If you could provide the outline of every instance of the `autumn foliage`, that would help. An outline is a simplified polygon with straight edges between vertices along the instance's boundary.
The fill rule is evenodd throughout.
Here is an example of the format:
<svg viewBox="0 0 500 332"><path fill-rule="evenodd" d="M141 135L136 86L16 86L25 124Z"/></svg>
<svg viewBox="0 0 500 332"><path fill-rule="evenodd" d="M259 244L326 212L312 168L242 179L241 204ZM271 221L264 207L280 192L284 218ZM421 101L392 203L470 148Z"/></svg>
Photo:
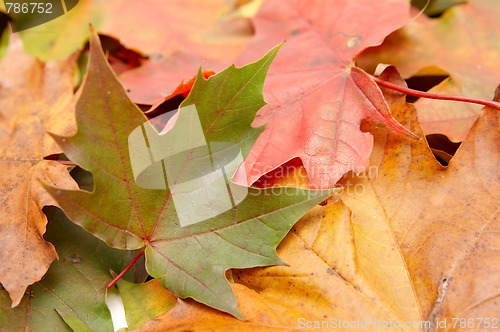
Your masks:
<svg viewBox="0 0 500 332"><path fill-rule="evenodd" d="M500 72L497 65L500 54L497 0L446 1L368 0L320 0L184 1L82 0L63 15L40 26L14 33L9 26L24 16L9 14L8 6L0 5L0 57L0 248L0 330L57 331L116 331L106 299L121 296L129 331L262 331L314 329L385 330L387 326L402 331L488 330L500 327L500 224L498 216L500 189ZM222 171L221 181L198 187L193 174L212 175ZM431 93L454 95L433 101ZM181 205L182 196L191 199Z"/></svg>

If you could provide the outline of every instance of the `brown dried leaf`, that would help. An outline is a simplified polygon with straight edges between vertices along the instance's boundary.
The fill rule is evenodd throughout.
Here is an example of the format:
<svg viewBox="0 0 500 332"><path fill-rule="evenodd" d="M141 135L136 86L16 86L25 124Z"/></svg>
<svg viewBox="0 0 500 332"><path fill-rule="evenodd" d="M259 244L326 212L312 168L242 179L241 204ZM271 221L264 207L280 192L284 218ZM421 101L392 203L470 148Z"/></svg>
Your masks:
<svg viewBox="0 0 500 332"><path fill-rule="evenodd" d="M46 133L48 130L60 133L69 131L73 123L73 112L71 107L73 74L75 60L74 56L62 61L44 63L26 55L19 40L11 35L11 42L7 53L0 64L0 173L0 206L4 207L0 219L0 282L10 295L13 307L17 305L21 299L27 286L41 279L57 255L53 245L42 238L46 228L47 219L41 210L44 206L57 204L41 186L39 181L68 188L78 188L69 175L64 165L44 158L61 152L50 136Z"/></svg>

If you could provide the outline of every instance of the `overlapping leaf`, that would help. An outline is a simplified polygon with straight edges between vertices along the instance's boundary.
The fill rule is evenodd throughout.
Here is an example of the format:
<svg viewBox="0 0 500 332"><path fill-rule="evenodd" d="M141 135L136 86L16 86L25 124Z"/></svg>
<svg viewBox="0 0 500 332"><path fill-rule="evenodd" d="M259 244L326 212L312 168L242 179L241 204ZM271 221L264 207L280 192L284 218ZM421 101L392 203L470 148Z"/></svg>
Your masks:
<svg viewBox="0 0 500 332"><path fill-rule="evenodd" d="M500 159L497 147L500 141L499 128L499 112L485 107L468 135L446 168L437 163L424 141L410 142L403 138L389 135L379 140L382 144L377 149L382 152L371 162L379 167L378 178L360 183L372 186L374 195L353 196L350 201L344 200L354 212L358 202L376 199L384 209L406 261L424 317L433 323L446 318L449 322L454 318L492 317L499 312L498 292L497 285L500 279L500 271L496 254L500 239L498 230L500 226L497 216L500 204L498 200L499 194L496 184L500 175L496 166ZM415 132L420 132L414 111L411 107L403 108L403 97L394 92L393 103L400 104L401 112L399 119ZM386 79L394 79L394 75L388 75ZM498 88L495 100L499 99ZM394 187L394 183L402 184Z"/></svg>
<svg viewBox="0 0 500 332"><path fill-rule="evenodd" d="M244 61L281 40L288 40L270 70L265 90L269 104L260 111L253 125L269 123L233 180L239 184L252 183L265 173L296 157L301 159L307 171L310 188L325 188L333 186L343 174L351 170L363 170L367 165L373 142L371 134L362 132L359 128L362 119L375 123L382 123L393 130L408 134L391 116L381 93L374 81L363 71L352 67L353 58L364 48L381 42L387 34L405 24L408 18L408 2L395 0L373 2L364 0L348 1L316 1L312 2L271 0L266 2L253 20L256 27L256 34L243 57Z"/></svg>
<svg viewBox="0 0 500 332"><path fill-rule="evenodd" d="M302 190L280 193L248 188L248 195L238 205L215 217L182 228L178 208L171 197L174 186L169 183L164 190L143 189L135 182L129 152L129 135L147 121L146 117L129 99L110 69L102 52L96 35L92 35L89 67L76 111L78 130L76 136L56 139L68 157L93 173L96 189L92 192L58 190L54 188L50 191L72 220L115 248L130 249L145 247L147 271L177 296L190 297L241 318L232 290L223 273L232 266L240 268L278 264L282 264L274 249L297 219L310 208L328 196L328 192ZM179 128L178 124L187 122L185 108L194 104L207 142L226 142L240 148L242 154L246 156L261 129L250 126L256 111L265 104L262 95L262 88L267 69L280 47L275 47L261 60L241 68L231 67L205 81L200 72L191 93L183 104L174 126L166 135L180 132L176 142L194 140L194 128ZM211 155L199 157L216 164L218 150ZM173 141L161 147L166 150L179 148ZM151 142L162 137L153 135L148 137ZM185 163L194 163L194 157ZM164 181L162 176L153 180Z"/></svg>
<svg viewBox="0 0 500 332"><path fill-rule="evenodd" d="M332 199L327 205L315 207L299 221L278 248L278 254L290 265L233 271L234 280L247 286L233 285L239 301L248 305L241 310L250 320L245 322L225 318L221 314L186 301L180 302L171 310L146 325L144 329L181 331L185 327L199 331L220 329L246 331L298 330L305 327L322 329L385 330L383 323L407 331L422 331L437 330L437 322L445 322L448 329L458 329L457 318L474 325L470 330L479 329L480 317L496 317L499 310L498 287L500 276L497 251L499 243L498 200L499 192L495 185L498 178L499 144L499 113L495 110L485 109L448 167L443 167L436 161L424 139L418 141L379 130L375 132L375 147L371 159L371 171L361 176L349 176L344 179L345 188L337 204ZM404 95L387 91L386 96L395 117L414 132L423 136L413 106L404 103ZM383 75L383 79L403 84L391 67ZM285 179L276 178L275 184Z"/></svg>
<svg viewBox="0 0 500 332"><path fill-rule="evenodd" d="M189 302L180 302L167 313L146 325L144 329L180 331L187 326L195 331L224 330L252 331L295 330L315 327L320 330L342 328L342 322L355 322L351 329L377 331L374 321L419 321L420 317L418 302L412 288L412 283L404 266L404 260L391 233L390 226L382 220L376 223L365 215L355 217L344 204L331 202L327 206L316 206L297 223L278 248L278 254L290 265L281 267L262 268L233 272L234 280L247 286L233 285L241 302L247 304L242 309L249 322L240 322L235 319L228 319L219 314ZM377 217L383 216L383 212L378 210ZM368 325L365 319L372 319Z"/></svg>
<svg viewBox="0 0 500 332"><path fill-rule="evenodd" d="M57 255L53 245L42 238L45 231L47 220L42 210L44 206L57 204L52 198L39 184L40 180L69 189L78 187L69 175L64 165L44 158L54 154L60 153L60 149L45 131L68 133L74 124L71 100L73 95L72 88L74 57L58 62L43 63L26 55L19 40L12 35L8 52L0 64L0 173L0 205L3 211L0 217L0 282L10 294L13 306L18 304L28 286L39 280L45 273Z"/></svg>
<svg viewBox="0 0 500 332"><path fill-rule="evenodd" d="M471 0L466 4L453 7L438 19L430 19L423 15L387 38L381 46L365 51L357 61L358 65L372 72L378 63L386 63L395 65L405 78L415 75L441 75L448 72L450 76L430 91L434 92L445 93L492 100L494 90L500 81L500 72L497 67L500 54L499 30L497 20L500 14L500 8L496 0ZM419 118L426 133L441 133L447 135L454 141L462 141L467 135L481 108L477 105L420 99L417 103Z"/></svg>
<svg viewBox="0 0 500 332"><path fill-rule="evenodd" d="M0 290L0 329L6 329L10 331L71 331L65 321L82 326L95 332L100 331L107 332L112 330L111 316L105 301L105 285L111 281L110 269L117 271L123 268L126 256L125 252L110 248L104 243L68 220L61 211L51 208L48 213L50 221L47 229L46 238L56 246L59 257L58 261L54 262L42 280L31 286L19 305L15 308L9 309L10 302L7 294L4 290Z"/></svg>

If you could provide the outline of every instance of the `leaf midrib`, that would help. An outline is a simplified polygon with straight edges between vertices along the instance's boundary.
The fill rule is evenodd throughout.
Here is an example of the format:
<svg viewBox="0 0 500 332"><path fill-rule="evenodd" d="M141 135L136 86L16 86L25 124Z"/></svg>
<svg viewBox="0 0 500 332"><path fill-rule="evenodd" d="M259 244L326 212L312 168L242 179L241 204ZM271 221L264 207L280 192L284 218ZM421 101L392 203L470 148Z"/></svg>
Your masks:
<svg viewBox="0 0 500 332"><path fill-rule="evenodd" d="M113 117L111 113L111 108L108 102L107 95L104 88L103 75L102 75L100 66L96 66L97 75L101 94L102 95L109 121L111 130L112 130L114 141L119 157L123 172L124 177L123 179L126 184L129 195L131 200L132 206L140 225L143 235L143 239L147 236L141 219L138 213L134 197L130 185L130 181L128 178L123 156L120 147L117 136L116 129L114 125Z"/></svg>

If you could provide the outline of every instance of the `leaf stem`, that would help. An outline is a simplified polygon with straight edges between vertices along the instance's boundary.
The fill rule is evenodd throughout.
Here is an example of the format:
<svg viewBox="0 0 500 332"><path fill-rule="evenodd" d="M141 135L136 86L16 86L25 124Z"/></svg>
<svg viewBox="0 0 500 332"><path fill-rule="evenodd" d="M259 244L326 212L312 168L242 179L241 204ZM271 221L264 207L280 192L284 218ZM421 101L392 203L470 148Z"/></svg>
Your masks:
<svg viewBox="0 0 500 332"><path fill-rule="evenodd" d="M140 251L134 258L121 273L116 276L106 287L106 291L107 290L113 286L121 277L128 272L137 261L144 253L144 249L143 247Z"/></svg>
<svg viewBox="0 0 500 332"><path fill-rule="evenodd" d="M421 97L430 99L445 100L465 102L478 104L491 107L500 110L500 102L490 101L474 98L462 96L442 94L431 93L412 89L400 86L380 79L380 78L373 76L374 81L379 85L396 91L417 97Z"/></svg>

